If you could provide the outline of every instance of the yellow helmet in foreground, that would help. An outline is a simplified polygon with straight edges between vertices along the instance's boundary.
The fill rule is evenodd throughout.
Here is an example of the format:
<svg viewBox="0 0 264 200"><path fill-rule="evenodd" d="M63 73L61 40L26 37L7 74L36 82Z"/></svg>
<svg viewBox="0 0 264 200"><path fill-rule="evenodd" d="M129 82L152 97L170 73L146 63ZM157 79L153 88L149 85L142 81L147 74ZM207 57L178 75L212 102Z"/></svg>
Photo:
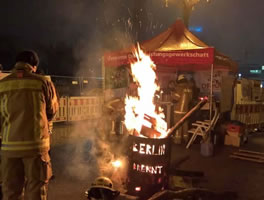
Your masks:
<svg viewBox="0 0 264 200"><path fill-rule="evenodd" d="M103 176L95 179L95 180L91 185L90 189L85 192L86 198L92 200L90 199L102 200L100 199L108 200L112 200L116 198L120 193L119 191L113 189L113 183L110 178L104 177Z"/></svg>
<svg viewBox="0 0 264 200"><path fill-rule="evenodd" d="M110 178L104 177L103 176L101 177L96 178L94 182L91 184L91 188L101 188L108 189L112 191L114 191L113 187L113 183Z"/></svg>

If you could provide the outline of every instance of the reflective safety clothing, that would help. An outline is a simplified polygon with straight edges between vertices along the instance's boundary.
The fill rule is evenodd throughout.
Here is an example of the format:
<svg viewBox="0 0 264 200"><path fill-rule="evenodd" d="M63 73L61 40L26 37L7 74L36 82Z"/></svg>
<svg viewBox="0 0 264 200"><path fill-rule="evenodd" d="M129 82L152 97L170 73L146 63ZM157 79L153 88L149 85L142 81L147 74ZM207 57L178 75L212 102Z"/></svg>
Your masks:
<svg viewBox="0 0 264 200"><path fill-rule="evenodd" d="M3 200L16 200L20 199L31 200L47 200L48 182L52 174L51 164L49 158L48 154L44 156L36 155L38 156L20 158L10 157L2 157L2 170L6 173L3 173L3 182L2 186L3 196ZM23 185L25 187L23 190Z"/></svg>
<svg viewBox="0 0 264 200"><path fill-rule="evenodd" d="M31 73L31 67L29 64L18 62L20 63L16 63L15 68L10 75L1 80L0 81L0 124L2 140L2 144L1 148L2 154L11 157L19 157L43 154L48 153L50 146L50 137L48 127L48 123L54 116L58 108L58 102L55 89L53 83L47 78L43 76Z"/></svg>
<svg viewBox="0 0 264 200"><path fill-rule="evenodd" d="M176 101L176 103L174 105L174 119L173 121L175 125L191 108L191 103L193 96L193 89L191 85L186 79L182 80L176 84L174 93L172 95L172 99ZM176 143L180 144L182 141L183 139L186 143L188 140L188 120L186 120L182 125L181 127L176 130L175 138L174 139L175 143Z"/></svg>
<svg viewBox="0 0 264 200"><path fill-rule="evenodd" d="M46 77L32 73L32 66L26 63L18 62L11 74L0 81L0 131L2 139L1 154L2 189L3 193L3 200L16 200L24 198L30 200L47 200L47 187L48 181L52 175L52 171L49 154L50 144L49 124L58 109L58 101L55 89L53 83Z"/></svg>

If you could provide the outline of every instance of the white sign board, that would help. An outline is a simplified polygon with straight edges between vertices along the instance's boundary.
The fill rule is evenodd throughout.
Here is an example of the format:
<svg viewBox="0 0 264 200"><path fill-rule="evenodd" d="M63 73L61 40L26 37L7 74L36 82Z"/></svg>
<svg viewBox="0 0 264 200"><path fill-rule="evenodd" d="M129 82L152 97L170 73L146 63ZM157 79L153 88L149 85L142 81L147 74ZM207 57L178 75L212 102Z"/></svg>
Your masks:
<svg viewBox="0 0 264 200"><path fill-rule="evenodd" d="M194 79L198 88L200 88L200 96L208 96L210 95L211 77L211 71L196 71L194 75ZM219 99L221 90L221 85L222 77L228 75L228 71L224 70L214 70L213 77L213 93L216 98Z"/></svg>

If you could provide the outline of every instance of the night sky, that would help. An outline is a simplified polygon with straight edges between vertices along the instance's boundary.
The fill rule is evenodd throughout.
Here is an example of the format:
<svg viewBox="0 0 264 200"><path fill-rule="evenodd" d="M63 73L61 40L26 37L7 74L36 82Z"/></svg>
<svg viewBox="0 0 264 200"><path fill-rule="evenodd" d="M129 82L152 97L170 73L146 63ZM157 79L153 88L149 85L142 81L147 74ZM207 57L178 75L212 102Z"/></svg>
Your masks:
<svg viewBox="0 0 264 200"><path fill-rule="evenodd" d="M100 76L100 69L101 55L105 50L126 47L131 41L131 36L133 29L133 23L132 19L134 3L135 0L45 0L9 0L0 2L0 36L7 36L15 41L20 48L35 48L40 45L49 46L61 44L72 47L72 57L78 60L78 64L67 69L77 75L82 74L86 74L90 76ZM264 58L262 55L264 51L264 28L263 15L264 1L258 0L211 0L210 4L202 0L194 9L190 19L190 27L202 27L203 31L195 34L204 42L236 60L242 69L247 63L253 66L264 64ZM141 30L141 39L149 39L168 28L181 14L180 10L177 6L177 0L168 0L168 6L166 7L165 0L146 0L145 5L144 16L146 20L142 23ZM49 63L45 63L52 73L56 73L55 66ZM40 54L41 59L45 61L45 54L40 50L36 49Z"/></svg>

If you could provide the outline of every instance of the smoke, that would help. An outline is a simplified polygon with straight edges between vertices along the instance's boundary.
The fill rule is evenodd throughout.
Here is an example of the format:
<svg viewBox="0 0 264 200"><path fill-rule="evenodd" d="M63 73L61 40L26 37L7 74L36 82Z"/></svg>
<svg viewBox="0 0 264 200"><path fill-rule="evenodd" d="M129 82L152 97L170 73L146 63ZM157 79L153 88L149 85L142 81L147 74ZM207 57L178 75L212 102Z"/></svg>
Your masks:
<svg viewBox="0 0 264 200"><path fill-rule="evenodd" d="M79 64L79 70L77 73L78 76L86 76L90 77L101 76L102 57L105 51L110 51L122 49L128 47L132 44L132 38L131 33L132 29L131 18L129 11L128 5L125 5L124 2L119 0L115 1L111 0L98 3L101 6L95 7L96 12L93 17L94 17L93 23L89 25L89 30L87 35L83 34L81 38L74 44L74 57L78 60Z"/></svg>
<svg viewBox="0 0 264 200"><path fill-rule="evenodd" d="M85 182L89 185L99 176L105 176L111 179L114 184L114 188L124 192L127 170L127 163L126 152L128 147L126 145L126 138L115 138L111 138L106 126L110 121L102 119L98 120L91 120L83 122L79 122L75 125L68 125L61 127L56 127L54 131L53 142L57 147L59 143L64 143L62 153L60 156L52 154L55 162L60 162L61 167L63 159L66 162L63 166L63 175L78 182ZM113 162L118 160L121 162L121 166L114 166ZM62 141L63 137L66 140ZM58 155L58 150L56 152Z"/></svg>
<svg viewBox="0 0 264 200"><path fill-rule="evenodd" d="M78 76L95 77L99 77L103 75L101 71L102 67L102 58L105 51L109 51L115 47L115 50L122 49L131 45L132 41L131 36L117 29L114 29L106 35L101 32L96 31L93 35L88 38L79 40L77 44L75 45L74 50L74 56L78 61L79 69L76 75Z"/></svg>

